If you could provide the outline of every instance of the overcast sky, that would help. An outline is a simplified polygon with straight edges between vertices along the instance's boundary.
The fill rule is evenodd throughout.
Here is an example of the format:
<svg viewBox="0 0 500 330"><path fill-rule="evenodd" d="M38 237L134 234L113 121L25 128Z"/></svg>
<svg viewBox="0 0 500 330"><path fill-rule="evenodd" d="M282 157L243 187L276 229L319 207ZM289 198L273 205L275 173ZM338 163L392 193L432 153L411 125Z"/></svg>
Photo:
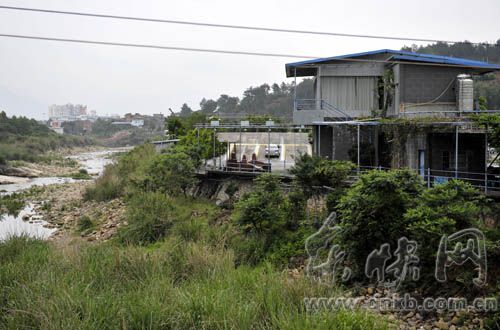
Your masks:
<svg viewBox="0 0 500 330"><path fill-rule="evenodd" d="M245 88L262 84L286 81L284 63L298 61L294 59L213 54L60 43L56 42L0 38L0 110L5 110L10 115L24 115L41 119L47 117L47 107L51 104L80 103L101 114L148 113L168 113L169 106L177 112L184 101L196 110L202 97L217 99L220 94L241 95ZM20 6L49 9L180 20L364 34L372 34L449 40L496 41L500 28L500 0L464 1L460 0L382 1L363 0L357 1L286 1L184 0L180 1L124 0L0 0L0 5ZM0 9L0 33L33 35L174 46L322 56L330 56L385 48L398 49L409 42L289 34L200 27L22 12Z"/></svg>

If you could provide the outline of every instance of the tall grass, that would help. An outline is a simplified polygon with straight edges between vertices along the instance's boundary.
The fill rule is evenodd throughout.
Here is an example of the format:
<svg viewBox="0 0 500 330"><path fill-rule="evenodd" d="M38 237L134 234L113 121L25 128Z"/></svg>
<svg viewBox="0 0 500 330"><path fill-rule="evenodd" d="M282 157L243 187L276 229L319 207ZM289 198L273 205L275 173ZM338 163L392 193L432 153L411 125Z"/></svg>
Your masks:
<svg viewBox="0 0 500 330"><path fill-rule="evenodd" d="M387 325L375 316L364 312L341 312L311 315L306 313L302 303L304 296L323 296L335 293L304 280L293 280L265 265L256 268L240 267L235 269L232 254L203 244L190 242L171 236L165 241L149 247L77 244L61 250L48 243L25 238L15 238L0 244L0 329L36 328L41 329L288 329L322 328L327 329L383 329Z"/></svg>

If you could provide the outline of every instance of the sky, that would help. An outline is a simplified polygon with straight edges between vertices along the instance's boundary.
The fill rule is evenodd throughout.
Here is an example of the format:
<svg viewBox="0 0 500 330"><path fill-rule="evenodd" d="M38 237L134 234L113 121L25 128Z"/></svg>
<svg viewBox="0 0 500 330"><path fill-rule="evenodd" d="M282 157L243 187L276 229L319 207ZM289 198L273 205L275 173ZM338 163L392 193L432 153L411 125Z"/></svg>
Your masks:
<svg viewBox="0 0 500 330"><path fill-rule="evenodd" d="M246 88L267 83L288 81L285 75L285 64L299 59L216 54L61 43L48 41L7 39L0 36L0 110L6 111L8 115L20 115L46 120L49 104L84 104L101 115L133 113L168 113L168 107L178 112L184 102L196 110L202 97L217 99L221 93L240 97ZM201 0L164 1L140 0L0 0L0 5L189 21L349 33L450 40L468 40L476 42L496 42L500 28L500 0L385 1L360 0L356 1L294 1L255 0L251 1ZM144 22L139 22L38 13L22 12L0 9L0 33L132 43L199 48L305 55L324 57L386 48L398 49L413 42L292 34L237 30Z"/></svg>

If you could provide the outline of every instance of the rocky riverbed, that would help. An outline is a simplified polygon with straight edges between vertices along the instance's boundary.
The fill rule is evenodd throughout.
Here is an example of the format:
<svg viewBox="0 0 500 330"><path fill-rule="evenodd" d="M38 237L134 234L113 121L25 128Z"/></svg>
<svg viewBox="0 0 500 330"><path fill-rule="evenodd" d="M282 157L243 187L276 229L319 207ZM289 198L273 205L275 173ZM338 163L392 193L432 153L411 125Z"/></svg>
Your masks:
<svg viewBox="0 0 500 330"><path fill-rule="evenodd" d="M83 194L87 186L93 182L89 180L74 180L66 175L82 169L96 177L101 174L107 164L111 163L113 154L128 150L128 148L119 148L117 149L101 149L97 150L87 149L60 158L55 162L47 164L16 162L17 167L3 167L3 173L16 175L20 176L0 176L0 194L22 193L21 197L25 202L25 206L17 215L9 214L0 215L0 239L4 239L12 235L26 235L54 240L73 235L78 234L88 240L106 240L110 238L116 233L116 229L120 222L124 203L118 200L105 203L89 202L84 201ZM88 217L92 222L92 227L79 232L79 223L82 217Z"/></svg>

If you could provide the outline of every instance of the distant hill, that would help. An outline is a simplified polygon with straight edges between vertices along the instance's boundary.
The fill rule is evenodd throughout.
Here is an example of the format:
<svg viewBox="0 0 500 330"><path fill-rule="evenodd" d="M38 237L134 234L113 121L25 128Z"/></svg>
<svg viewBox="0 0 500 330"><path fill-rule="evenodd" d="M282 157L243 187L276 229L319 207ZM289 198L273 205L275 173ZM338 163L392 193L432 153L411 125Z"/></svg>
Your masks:
<svg viewBox="0 0 500 330"><path fill-rule="evenodd" d="M243 92L243 97L241 98L224 94L220 96L217 100L203 98L200 103L200 112L208 116L218 113L223 114L236 114L242 117L252 116L267 115L280 118L285 121L291 121L293 109L293 102L294 88L293 83L288 83L282 82L281 84L275 83L271 85L266 83L255 87L250 87ZM297 98L314 98L313 87L313 79L305 79L297 84ZM191 109L185 103L181 112L181 115L190 113Z"/></svg>
<svg viewBox="0 0 500 330"><path fill-rule="evenodd" d="M60 148L64 148L91 144L92 140L87 138L72 136L60 135L52 131L45 125L39 123L35 120L24 117L19 117L13 116L9 118L3 110L0 114L0 166L8 160L15 160L36 161L40 160L43 153Z"/></svg>
<svg viewBox="0 0 500 330"><path fill-rule="evenodd" d="M456 57L484 61L491 63L500 64L500 39L493 45L475 45L468 42L454 44L438 43L432 44L425 46L411 46L403 47L402 50L430 54ZM480 96L484 97L487 102L487 108L490 110L500 110L500 73L486 75L476 80L475 89L476 98Z"/></svg>

